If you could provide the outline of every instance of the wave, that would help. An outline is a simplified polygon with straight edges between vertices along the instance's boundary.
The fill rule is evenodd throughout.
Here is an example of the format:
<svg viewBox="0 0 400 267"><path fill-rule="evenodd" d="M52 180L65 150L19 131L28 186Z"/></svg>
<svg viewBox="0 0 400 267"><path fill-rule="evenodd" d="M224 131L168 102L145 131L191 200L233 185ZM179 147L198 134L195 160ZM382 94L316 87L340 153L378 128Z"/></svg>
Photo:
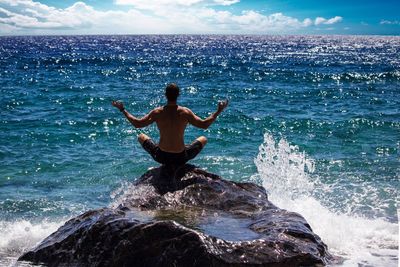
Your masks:
<svg viewBox="0 0 400 267"><path fill-rule="evenodd" d="M16 260L21 254L35 246L39 242L49 235L54 232L62 225L65 220L55 221L44 221L35 223L27 220L20 220L16 221L0 221L0 266L15 266Z"/></svg>
<svg viewBox="0 0 400 267"><path fill-rule="evenodd" d="M382 218L368 218L355 214L338 212L321 204L324 191L330 189L319 182L318 178L311 175L314 170L315 162L296 146L291 145L283 138L278 142L267 132L264 136L264 142L259 148L259 153L255 160L258 173L252 179L261 182L269 194L270 200L278 206L288 210L297 212L304 216L314 230L328 246L329 250L334 254L344 258L343 266L398 266L398 224L389 222Z"/></svg>

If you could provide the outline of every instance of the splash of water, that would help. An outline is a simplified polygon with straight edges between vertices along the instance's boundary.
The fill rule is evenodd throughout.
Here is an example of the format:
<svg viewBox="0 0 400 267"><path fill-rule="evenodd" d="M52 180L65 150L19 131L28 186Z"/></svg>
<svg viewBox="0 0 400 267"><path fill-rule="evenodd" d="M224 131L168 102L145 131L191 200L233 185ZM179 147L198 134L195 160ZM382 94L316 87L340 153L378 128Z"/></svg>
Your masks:
<svg viewBox="0 0 400 267"><path fill-rule="evenodd" d="M313 190L314 186L307 175L306 171L313 172L314 170L314 161L306 157L304 152L299 152L299 147L291 145L284 139L281 139L277 144L271 135L265 134L264 138L264 142L259 148L259 153L255 159L255 163L257 167L258 173L262 178L263 185L270 194L284 196L284 199L296 199L300 197L307 196ZM287 190L289 188L292 190Z"/></svg>
<svg viewBox="0 0 400 267"><path fill-rule="evenodd" d="M43 221L39 223L35 223L25 220L12 221L14 222L4 221L0 221L0 266L32 266L29 264L20 264L16 262L19 256L20 256L26 251L34 247L39 242L56 230L60 227L63 221L52 222L48 221Z"/></svg>
<svg viewBox="0 0 400 267"><path fill-rule="evenodd" d="M127 182L123 182L121 186L112 192L110 196L113 200L110 205L110 208L114 208L113 209L117 208L121 205L141 199L145 199L147 195L152 195L156 194L154 187L150 186L142 186L138 187L135 185L131 183Z"/></svg>
<svg viewBox="0 0 400 267"><path fill-rule="evenodd" d="M375 219L369 219L353 214L346 214L335 212L322 205L320 199L315 195L322 196L326 187L310 175L314 170L314 161L310 158L296 146L291 145L283 138L278 142L268 132L264 136L264 143L260 145L258 155L255 160L258 173L256 179L260 180L267 191L272 202L282 208L300 213L310 224L312 228L323 240L333 254L346 258L342 266L398 266L398 225L387 221L381 218Z"/></svg>

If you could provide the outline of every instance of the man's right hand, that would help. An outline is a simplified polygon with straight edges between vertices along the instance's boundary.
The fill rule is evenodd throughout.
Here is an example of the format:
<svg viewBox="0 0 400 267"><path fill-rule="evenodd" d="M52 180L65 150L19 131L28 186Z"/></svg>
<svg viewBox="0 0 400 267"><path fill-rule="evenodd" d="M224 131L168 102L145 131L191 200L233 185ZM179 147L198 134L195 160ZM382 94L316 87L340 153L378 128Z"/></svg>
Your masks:
<svg viewBox="0 0 400 267"><path fill-rule="evenodd" d="M229 102L227 98L226 100L222 101L221 100L218 104L218 110L217 110L219 113L223 111L228 105Z"/></svg>
<svg viewBox="0 0 400 267"><path fill-rule="evenodd" d="M125 110L124 109L124 104L122 102L118 101L112 101L112 105L117 108L121 111Z"/></svg>

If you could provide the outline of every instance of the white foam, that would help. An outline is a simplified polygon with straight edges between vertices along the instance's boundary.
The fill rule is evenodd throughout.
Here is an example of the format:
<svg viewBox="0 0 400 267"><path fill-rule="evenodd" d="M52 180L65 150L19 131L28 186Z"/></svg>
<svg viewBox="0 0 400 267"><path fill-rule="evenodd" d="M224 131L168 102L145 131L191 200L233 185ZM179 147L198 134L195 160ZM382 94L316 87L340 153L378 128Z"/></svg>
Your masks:
<svg viewBox="0 0 400 267"><path fill-rule="evenodd" d="M398 225L387 221L382 218L374 219L365 218L354 214L345 214L333 211L322 205L315 195L322 196L321 191L326 190L323 185L309 174L314 171L314 162L304 152L300 152L297 146L293 146L283 139L278 142L267 132L264 136L264 142L259 148L259 153L255 160L258 174L252 178L261 180L269 195L270 200L279 207L300 213L310 224L314 232L318 234L327 245L331 253L346 258L342 266L398 266Z"/></svg>
<svg viewBox="0 0 400 267"><path fill-rule="evenodd" d="M0 254L3 255L14 256L18 257L24 252L34 247L37 243L41 241L46 237L58 229L64 221L57 222L53 222L43 221L39 223L33 223L29 221L25 220L20 220L11 222L7 221L0 221Z"/></svg>

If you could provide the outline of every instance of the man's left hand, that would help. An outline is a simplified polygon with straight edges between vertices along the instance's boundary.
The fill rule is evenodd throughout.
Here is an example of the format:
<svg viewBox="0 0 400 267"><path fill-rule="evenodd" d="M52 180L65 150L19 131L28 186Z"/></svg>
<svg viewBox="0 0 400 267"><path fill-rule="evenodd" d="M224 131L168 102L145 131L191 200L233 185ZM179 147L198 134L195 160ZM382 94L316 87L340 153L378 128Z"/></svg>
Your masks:
<svg viewBox="0 0 400 267"><path fill-rule="evenodd" d="M122 102L118 101L112 101L112 105L117 108L121 111L125 110L124 109L124 104Z"/></svg>
<svg viewBox="0 0 400 267"><path fill-rule="evenodd" d="M222 101L221 100L218 104L218 112L221 112L227 107L229 102L227 98L226 100Z"/></svg>

